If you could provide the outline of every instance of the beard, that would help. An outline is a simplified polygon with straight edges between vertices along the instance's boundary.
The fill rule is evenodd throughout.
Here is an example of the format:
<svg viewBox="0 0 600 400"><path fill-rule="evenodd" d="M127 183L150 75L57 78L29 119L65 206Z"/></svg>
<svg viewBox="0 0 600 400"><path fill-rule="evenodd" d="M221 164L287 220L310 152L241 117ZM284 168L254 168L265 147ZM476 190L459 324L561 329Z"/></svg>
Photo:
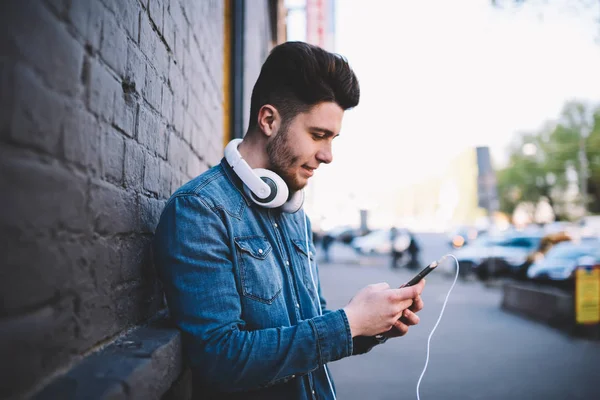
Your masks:
<svg viewBox="0 0 600 400"><path fill-rule="evenodd" d="M294 166L300 158L295 154L288 137L289 131L286 126L282 126L280 131L267 145L266 150L270 165L270 169L281 177L287 185L290 191L290 194L304 188L307 182L301 182L296 174Z"/></svg>

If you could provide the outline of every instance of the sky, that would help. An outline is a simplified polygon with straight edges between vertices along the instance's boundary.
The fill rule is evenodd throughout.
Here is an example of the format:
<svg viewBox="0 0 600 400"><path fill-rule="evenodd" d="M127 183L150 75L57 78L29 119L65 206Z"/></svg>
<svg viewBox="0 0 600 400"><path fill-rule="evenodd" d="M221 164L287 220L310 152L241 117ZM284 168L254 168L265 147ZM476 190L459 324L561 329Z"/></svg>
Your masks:
<svg viewBox="0 0 600 400"><path fill-rule="evenodd" d="M398 0L336 0L335 51L346 57L357 75L361 86L361 102L355 109L346 112L340 137L334 140L334 163L318 170L320 182L326 182L332 196L346 196L359 185L361 193L380 194L383 175L386 185L406 187L428 177L442 174L447 162L466 149L478 146L490 146L495 167L502 167L507 161L507 146L517 133L538 130L548 121L557 118L565 102L574 98L600 104L600 4L596 2L588 9L573 9L565 5L584 1L540 1L530 0L530 5L500 9L492 7L489 0ZM305 36L302 12L303 0L288 0L287 5L292 7L288 19L288 40L303 40Z"/></svg>

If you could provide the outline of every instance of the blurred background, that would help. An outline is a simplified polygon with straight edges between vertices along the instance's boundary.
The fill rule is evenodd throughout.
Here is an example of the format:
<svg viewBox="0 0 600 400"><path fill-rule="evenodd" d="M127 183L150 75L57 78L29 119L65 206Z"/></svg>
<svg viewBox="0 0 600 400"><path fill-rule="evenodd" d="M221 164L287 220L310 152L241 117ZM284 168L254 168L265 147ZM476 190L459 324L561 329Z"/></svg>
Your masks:
<svg viewBox="0 0 600 400"><path fill-rule="evenodd" d="M340 137L334 141L334 163L320 167L308 186L305 207L311 218L322 283L330 308L343 307L357 290L376 281L399 286L430 262L452 252L460 265L458 279L432 343L430 366L420 389L424 399L599 399L600 245L600 2L596 0L425 0L417 2L384 0L6 0L0 6L0 232L2 263L0 274L0 393L1 399L190 398L190 373L182 361L180 334L170 326L149 246L165 200L181 185L220 162L225 144L243 136L248 125L251 91L264 60L274 45L296 39L346 56L360 80L360 105L346 113ZM330 364L340 399L414 399L417 380L425 362L426 342L458 269L447 259L428 279L420 322L405 338L393 340L367 354Z"/></svg>

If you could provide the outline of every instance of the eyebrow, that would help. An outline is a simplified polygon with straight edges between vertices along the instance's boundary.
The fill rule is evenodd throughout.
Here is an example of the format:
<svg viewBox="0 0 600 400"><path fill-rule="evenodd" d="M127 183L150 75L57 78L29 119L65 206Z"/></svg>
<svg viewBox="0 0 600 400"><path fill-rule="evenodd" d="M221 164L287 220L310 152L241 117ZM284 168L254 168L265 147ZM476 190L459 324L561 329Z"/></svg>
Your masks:
<svg viewBox="0 0 600 400"><path fill-rule="evenodd" d="M335 137L339 136L339 132L337 135L335 134L330 130L324 128L316 127L310 127L309 129L312 131L323 133L327 136Z"/></svg>

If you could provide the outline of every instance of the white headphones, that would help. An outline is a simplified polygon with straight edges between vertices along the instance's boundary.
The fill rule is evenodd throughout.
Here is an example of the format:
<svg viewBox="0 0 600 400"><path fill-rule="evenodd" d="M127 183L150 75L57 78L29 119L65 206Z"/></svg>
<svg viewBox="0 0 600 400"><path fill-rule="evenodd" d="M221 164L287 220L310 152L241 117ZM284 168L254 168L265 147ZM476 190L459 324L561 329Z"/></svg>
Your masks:
<svg viewBox="0 0 600 400"><path fill-rule="evenodd" d="M266 208L276 208L281 207L282 211L288 213L295 213L302 207L304 200L304 191L300 190L292 194L288 201L289 190L283 179L273 171L261 168L252 169L242 157L238 150L238 146L242 141L242 139L234 139L225 147L225 157L228 163L244 184L244 189L248 196L257 204Z"/></svg>

